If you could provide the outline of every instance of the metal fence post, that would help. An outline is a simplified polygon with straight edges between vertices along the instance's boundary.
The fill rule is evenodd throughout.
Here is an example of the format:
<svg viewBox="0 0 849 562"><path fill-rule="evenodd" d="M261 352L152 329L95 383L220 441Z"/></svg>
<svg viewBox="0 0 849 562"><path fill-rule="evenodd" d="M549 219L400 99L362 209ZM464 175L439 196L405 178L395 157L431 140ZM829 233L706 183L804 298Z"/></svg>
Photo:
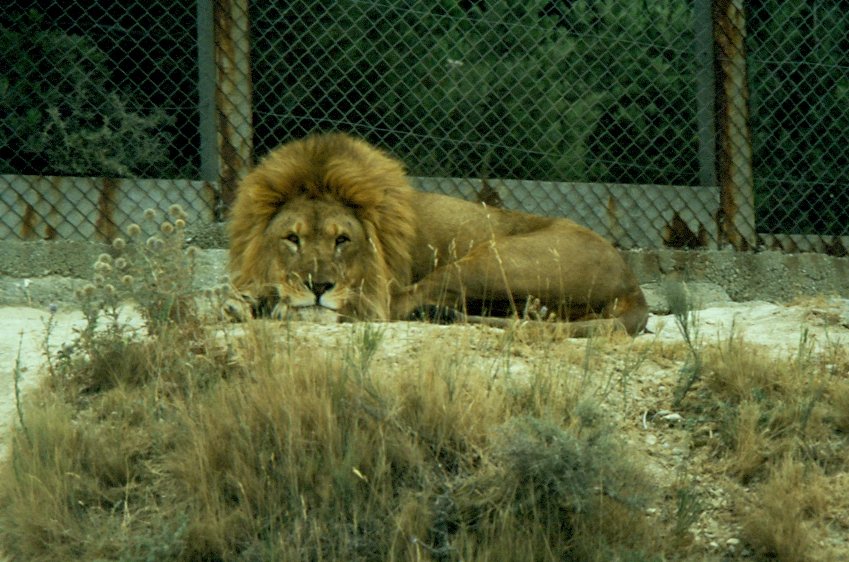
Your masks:
<svg viewBox="0 0 849 562"><path fill-rule="evenodd" d="M715 75L713 65L714 58L713 54L714 48L712 29L711 0L696 0L694 6L694 34L696 69L696 97L697 107L696 114L698 135L699 185L706 189L717 190L716 165L716 136L714 123L715 119ZM720 239L717 232L716 240Z"/></svg>
<svg viewBox="0 0 849 562"><path fill-rule="evenodd" d="M247 0L198 0L199 91L201 137L201 173L204 180L218 180L219 200L215 213L218 220L222 220L233 199L237 184L253 163L252 91L250 63L249 14Z"/></svg>
<svg viewBox="0 0 849 562"><path fill-rule="evenodd" d="M720 207L717 219L720 232L720 242L727 241L737 250L747 250L756 245L754 207L754 180L752 164L752 136L749 118L749 91L745 44L746 22L742 0L714 0L713 9L714 66L717 74L716 101L717 165L717 175L720 188Z"/></svg>
<svg viewBox="0 0 849 562"><path fill-rule="evenodd" d="M199 125L200 147L200 180L216 183L219 179L219 168L216 129L215 85L216 79L215 48L215 36L213 16L213 0L197 0L198 81Z"/></svg>

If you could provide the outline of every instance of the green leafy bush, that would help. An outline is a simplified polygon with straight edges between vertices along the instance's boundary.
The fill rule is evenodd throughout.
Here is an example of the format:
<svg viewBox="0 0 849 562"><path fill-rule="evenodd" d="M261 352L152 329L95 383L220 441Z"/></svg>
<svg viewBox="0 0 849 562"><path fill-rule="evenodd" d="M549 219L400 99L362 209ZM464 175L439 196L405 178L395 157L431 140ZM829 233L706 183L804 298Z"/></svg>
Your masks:
<svg viewBox="0 0 849 562"><path fill-rule="evenodd" d="M849 20L844 7L834 2L799 3L770 0L750 15L749 62L756 198L759 231L792 233L849 234L849 133L849 85L847 39L849 35Z"/></svg>
<svg viewBox="0 0 849 562"><path fill-rule="evenodd" d="M494 0L469 8L454 0L436 4L410 0L400 6L348 1L324 5L291 1L283 11L257 12L255 75L258 115L274 114L273 124L261 118L257 127L259 154L285 139L317 129L348 128L390 146L409 164L412 174L461 177L478 176L548 180L695 183L696 149L693 60L690 54L691 17L687 3L655 6L577 0L565 13L546 15L550 2ZM281 34L275 22L288 22Z"/></svg>
<svg viewBox="0 0 849 562"><path fill-rule="evenodd" d="M71 35L42 27L39 15L31 13L16 19L11 25L0 27L0 55L5 59L3 73L0 77L0 173L18 173L122 177L150 175L167 162L170 135L162 129L173 121L162 109L146 110L134 102L133 98L112 82L105 55L90 38Z"/></svg>

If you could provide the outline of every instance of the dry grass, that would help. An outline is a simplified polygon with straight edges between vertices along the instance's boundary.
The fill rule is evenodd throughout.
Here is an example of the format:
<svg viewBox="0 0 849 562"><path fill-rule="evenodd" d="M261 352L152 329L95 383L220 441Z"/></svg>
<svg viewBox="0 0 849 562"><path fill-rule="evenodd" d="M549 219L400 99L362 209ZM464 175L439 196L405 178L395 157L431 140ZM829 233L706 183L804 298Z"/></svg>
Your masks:
<svg viewBox="0 0 849 562"><path fill-rule="evenodd" d="M799 561L821 559L828 559L818 552L818 543L824 534L821 523L822 515L829 512L829 496L833 493L823 472L816 464L803 462L788 456L770 466L769 472L762 484L757 495L745 508L743 520L743 536L756 553L765 558Z"/></svg>
<svg viewBox="0 0 849 562"><path fill-rule="evenodd" d="M157 560L500 560L507 545L531 559L609 560L651 550L655 539L642 514L650 488L628 459L595 407L581 401L563 380L545 379L494 383L489 373L464 366L456 368L434 359L406 372L373 371L370 358L382 338L379 329L366 324L353 328L350 346L319 356L286 347L284 329L253 321L239 339L231 339L231 356L210 352L213 344L177 331L140 340L115 338L110 332L94 339L109 348L57 365L55 377L24 406L31 443L16 431L0 487L0 540L15 559L148 559L153 551Z"/></svg>
<svg viewBox="0 0 849 562"><path fill-rule="evenodd" d="M820 354L815 354L803 331L797 354L791 358L771 356L769 350L746 344L741 338L733 337L723 344L705 349L704 379L683 404L702 422L714 428L715 437L710 443L717 466L748 490L735 501L739 514L740 536L751 553L762 559L788 560L831 560L835 555L824 539L830 526L845 526L830 498L845 497L849 491L845 478L847 463L847 389L849 385L849 356L843 348L833 347Z"/></svg>

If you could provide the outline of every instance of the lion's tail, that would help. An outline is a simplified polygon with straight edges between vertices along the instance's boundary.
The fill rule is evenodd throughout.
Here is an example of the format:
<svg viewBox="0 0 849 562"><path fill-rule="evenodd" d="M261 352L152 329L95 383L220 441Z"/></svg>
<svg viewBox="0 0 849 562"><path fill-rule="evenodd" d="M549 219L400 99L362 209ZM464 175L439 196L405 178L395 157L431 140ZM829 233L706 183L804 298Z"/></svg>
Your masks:
<svg viewBox="0 0 849 562"><path fill-rule="evenodd" d="M628 334L635 335L642 333L645 329L648 317L648 305L644 295L639 285L635 285L631 292L622 297L617 298L607 316L614 320L618 320Z"/></svg>

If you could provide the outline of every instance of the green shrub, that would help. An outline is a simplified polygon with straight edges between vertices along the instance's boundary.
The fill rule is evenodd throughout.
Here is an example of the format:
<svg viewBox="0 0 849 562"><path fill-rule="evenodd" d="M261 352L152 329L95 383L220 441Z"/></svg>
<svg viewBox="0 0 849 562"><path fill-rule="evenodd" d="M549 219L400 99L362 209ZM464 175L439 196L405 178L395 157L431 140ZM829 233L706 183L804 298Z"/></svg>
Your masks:
<svg viewBox="0 0 849 562"><path fill-rule="evenodd" d="M91 39L44 28L39 15L31 13L19 17L8 26L0 28L0 55L4 60L3 74L0 78L0 173L16 173L124 177L154 174L167 164L170 135L163 129L173 121L162 109L145 110L111 80L106 56Z"/></svg>
<svg viewBox="0 0 849 562"><path fill-rule="evenodd" d="M410 1L400 6L348 1L324 5L292 1L281 11L255 12L257 46L255 64L258 115L276 115L273 123L260 119L257 126L259 154L287 138L315 129L350 128L392 148L408 163L414 175L461 177L476 176L546 180L694 183L696 171L693 62L689 56L690 12L685 2L662 6L579 0L558 16L546 15L550 2L493 0L468 8L456 1L433 3ZM277 21L288 22L281 33ZM264 46L273 37L280 43Z"/></svg>

